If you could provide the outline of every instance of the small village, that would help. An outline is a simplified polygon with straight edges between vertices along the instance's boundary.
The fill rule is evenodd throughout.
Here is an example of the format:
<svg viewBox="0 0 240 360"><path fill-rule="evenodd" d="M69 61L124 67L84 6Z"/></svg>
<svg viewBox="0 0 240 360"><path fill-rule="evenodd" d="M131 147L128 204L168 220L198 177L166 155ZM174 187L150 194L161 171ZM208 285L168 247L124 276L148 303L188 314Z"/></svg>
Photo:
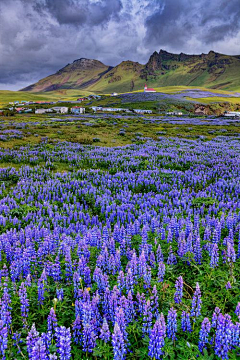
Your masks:
<svg viewBox="0 0 240 360"><path fill-rule="evenodd" d="M38 115L49 114L59 114L66 115L70 114L75 115L81 115L87 113L118 113L144 115L160 114L174 117L187 116L190 114L180 110L155 111L157 109L144 109L120 107L116 107L116 103L111 103L115 106L105 106L101 104L96 105L92 105L93 101L101 102L101 100L109 99L118 97L120 94L114 92L109 95L102 95L92 94L88 96L79 97L75 100L40 101L30 101L22 100L11 102L4 109L0 109L0 115L6 115L11 111L11 115L18 114L24 114L33 113ZM196 103L194 111L195 116L203 117L209 115L206 110L206 106ZM229 118L240 118L240 111L226 111L220 115ZM148 87L146 83L143 90L140 94L157 93L155 89Z"/></svg>

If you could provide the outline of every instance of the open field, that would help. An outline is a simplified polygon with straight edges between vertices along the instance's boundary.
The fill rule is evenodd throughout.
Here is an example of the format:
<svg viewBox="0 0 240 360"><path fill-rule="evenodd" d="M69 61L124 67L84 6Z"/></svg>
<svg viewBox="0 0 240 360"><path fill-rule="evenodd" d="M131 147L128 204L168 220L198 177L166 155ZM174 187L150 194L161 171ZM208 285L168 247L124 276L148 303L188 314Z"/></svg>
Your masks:
<svg viewBox="0 0 240 360"><path fill-rule="evenodd" d="M232 120L223 119L189 118L171 118L151 116L131 116L121 115L99 114L94 115L88 114L80 116L42 115L28 115L20 114L13 117L2 117L2 121L0 127L0 146L3 148L11 148L15 146L23 146L29 144L39 144L43 138L48 138L49 141L72 141L81 144L87 144L91 145L95 143L102 146L121 146L143 141L147 139L158 140L159 136L173 137L195 139L201 137L203 141L210 140L215 137L223 135L228 136L238 136L240 133L240 122Z"/></svg>
<svg viewBox="0 0 240 360"><path fill-rule="evenodd" d="M49 359L94 360L98 359L112 360L116 352L127 360L157 359L159 352L168 360L238 359L240 354L240 198L240 121L221 118L134 116L103 114L74 116L52 115L23 115L0 117L0 314L0 351L2 360L39 359Z"/></svg>

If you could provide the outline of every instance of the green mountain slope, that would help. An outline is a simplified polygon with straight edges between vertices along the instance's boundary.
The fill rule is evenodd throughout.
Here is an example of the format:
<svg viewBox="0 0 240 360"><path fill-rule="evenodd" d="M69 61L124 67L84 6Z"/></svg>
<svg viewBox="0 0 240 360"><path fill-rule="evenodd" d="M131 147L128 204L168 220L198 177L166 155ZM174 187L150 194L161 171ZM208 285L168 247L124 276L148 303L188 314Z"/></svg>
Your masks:
<svg viewBox="0 0 240 360"><path fill-rule="evenodd" d="M97 60L93 60L83 58L74 61L72 64L69 64L60 70L56 73L45 78L41 80L35 84L31 85L24 89L21 90L25 91L38 92L42 92L53 91L63 89L81 89L86 88L90 86L99 80L104 74L112 69L112 67L107 66Z"/></svg>
<svg viewBox="0 0 240 360"><path fill-rule="evenodd" d="M36 83L24 89L24 91L43 92L65 89L82 89L93 92L100 93L125 92L141 90L146 82L150 87L179 86L191 86L240 91L240 56L232 56L220 54L211 51L207 54L194 55L180 54L172 54L160 49L160 53L154 52L145 66L136 62L128 61L124 61L115 67L109 67L96 60L83 59L77 60L63 68L55 74L43 79Z"/></svg>

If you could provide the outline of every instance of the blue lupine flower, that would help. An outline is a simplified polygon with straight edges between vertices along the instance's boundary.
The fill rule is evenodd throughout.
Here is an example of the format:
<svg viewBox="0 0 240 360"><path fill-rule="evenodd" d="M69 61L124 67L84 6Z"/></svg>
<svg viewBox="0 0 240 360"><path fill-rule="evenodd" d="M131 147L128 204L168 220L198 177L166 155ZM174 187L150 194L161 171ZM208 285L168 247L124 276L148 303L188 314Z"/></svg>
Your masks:
<svg viewBox="0 0 240 360"><path fill-rule="evenodd" d="M181 318L181 327L184 332L191 332L192 330L190 318L190 314L184 311L182 311Z"/></svg>
<svg viewBox="0 0 240 360"><path fill-rule="evenodd" d="M201 297L201 293L200 288L198 283L196 283L196 289L193 296L192 302L191 313L192 318L193 316L193 321L195 322L197 317L201 315L201 304L202 302Z"/></svg>
<svg viewBox="0 0 240 360"><path fill-rule="evenodd" d="M176 336L177 328L177 311L173 308L171 308L168 313L167 320L167 337L171 339L173 340L171 341L177 340Z"/></svg>
<svg viewBox="0 0 240 360"><path fill-rule="evenodd" d="M2 355L2 359L5 360L6 358L5 353L6 348L7 350L8 340L8 331L7 327L1 319L0 322L0 354Z"/></svg>
<svg viewBox="0 0 240 360"><path fill-rule="evenodd" d="M209 339L208 339L211 328L211 324L208 318L205 318L202 323L201 328L199 335L199 345L198 343L199 350L202 354L204 348L206 348L206 345L209 341Z"/></svg>
<svg viewBox="0 0 240 360"><path fill-rule="evenodd" d="M102 327L100 333L99 337L106 343L109 341L110 337L110 333L108 325L106 318L104 318Z"/></svg>
<svg viewBox="0 0 240 360"><path fill-rule="evenodd" d="M214 244L211 251L211 254L210 267L214 268L218 266L219 257L218 252L218 248L217 244Z"/></svg>
<svg viewBox="0 0 240 360"><path fill-rule="evenodd" d="M26 285L22 282L19 289L19 295L21 306L21 313L23 320L24 324L26 324L26 318L28 317L29 307L29 301L27 297L27 292L25 286Z"/></svg>
<svg viewBox="0 0 240 360"><path fill-rule="evenodd" d="M165 273L165 264L162 262L159 263L158 272L158 280L159 282L163 282Z"/></svg>
<svg viewBox="0 0 240 360"><path fill-rule="evenodd" d="M228 359L228 354L232 346L232 335L233 325L231 321L231 317L229 315L225 315L219 314L215 338L215 344L214 346L215 354L222 359Z"/></svg>
<svg viewBox="0 0 240 360"><path fill-rule="evenodd" d="M113 359L116 360L123 360L125 359L126 349L123 335L117 322L116 322L114 326L114 331L112 337L113 355L114 353Z"/></svg>
<svg viewBox="0 0 240 360"><path fill-rule="evenodd" d="M165 320L163 315L162 313L155 323L151 332L148 350L149 350L148 354L151 358L155 358L156 360L161 359L161 356L164 355L163 348L165 344L166 330Z"/></svg>
<svg viewBox="0 0 240 360"><path fill-rule="evenodd" d="M152 311L150 301L149 299L144 305L143 310L143 326L142 328L143 334L149 335L151 331L152 321L152 316L153 318Z"/></svg>
<svg viewBox="0 0 240 360"><path fill-rule="evenodd" d="M183 292L183 280L182 276L181 276L177 278L175 285L176 291L174 297L175 304L176 303L180 303L182 302Z"/></svg>
<svg viewBox="0 0 240 360"><path fill-rule="evenodd" d="M71 337L70 328L66 328L65 326L61 326L56 329L57 347L58 350L57 351L59 355L59 359L62 360L69 360L71 357Z"/></svg>

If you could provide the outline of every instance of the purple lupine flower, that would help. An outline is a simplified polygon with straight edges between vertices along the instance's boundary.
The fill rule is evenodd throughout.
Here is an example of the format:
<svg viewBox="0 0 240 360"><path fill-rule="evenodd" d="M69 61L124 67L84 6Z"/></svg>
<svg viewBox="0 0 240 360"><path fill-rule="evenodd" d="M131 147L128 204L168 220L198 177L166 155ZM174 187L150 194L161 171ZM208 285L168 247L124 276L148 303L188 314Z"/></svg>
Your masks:
<svg viewBox="0 0 240 360"><path fill-rule="evenodd" d="M27 346L27 348L29 359L32 359L32 352L35 345L39 338L39 334L36 330L35 324L33 324L31 329L27 336L26 342Z"/></svg>
<svg viewBox="0 0 240 360"><path fill-rule="evenodd" d="M71 337L70 328L66 328L65 326L59 326L61 327L57 327L56 331L57 345L57 351L59 355L59 359L62 360L69 360L71 356Z"/></svg>
<svg viewBox="0 0 240 360"><path fill-rule="evenodd" d="M238 303L235 310L235 313L238 317L240 321L240 302L238 302Z"/></svg>
<svg viewBox="0 0 240 360"><path fill-rule="evenodd" d="M174 254L172 250L172 248L170 245L169 250L169 255L167 260L167 264L170 265L172 265L177 264L177 260L175 255Z"/></svg>
<svg viewBox="0 0 240 360"><path fill-rule="evenodd" d="M194 245L194 260L195 260L197 264L201 265L202 255L202 251L200 237L197 237L197 239Z"/></svg>
<svg viewBox="0 0 240 360"><path fill-rule="evenodd" d="M124 272L121 270L118 275L117 281L118 283L118 287L121 293L124 289L125 287L125 279Z"/></svg>
<svg viewBox="0 0 240 360"><path fill-rule="evenodd" d="M19 354L21 352L19 344L22 343L21 334L22 333L14 332L12 338L14 342L13 341L13 345L17 347L18 351Z"/></svg>
<svg viewBox="0 0 240 360"><path fill-rule="evenodd" d="M23 323L26 324L26 318L28 317L29 307L29 301L27 297L27 293L24 282L22 282L19 289L19 295L21 306L21 314L23 319Z"/></svg>
<svg viewBox="0 0 240 360"><path fill-rule="evenodd" d="M8 331L7 327L1 319L0 322L0 353L2 356L2 360L4 360L6 359L5 354L5 350L7 349L8 341Z"/></svg>
<svg viewBox="0 0 240 360"><path fill-rule="evenodd" d="M177 278L175 285L176 291L174 297L175 304L176 303L180 303L182 302L183 292L183 280L182 276L181 276Z"/></svg>
<svg viewBox="0 0 240 360"><path fill-rule="evenodd" d="M48 358L46 346L41 338L39 339L38 339L34 346L32 350L32 355L31 359L34 360L47 360Z"/></svg>
<svg viewBox="0 0 240 360"><path fill-rule="evenodd" d="M142 330L143 334L145 334L150 335L152 323L152 319L153 315L152 314L150 300L149 300L144 304L143 311L143 323Z"/></svg>
<svg viewBox="0 0 240 360"><path fill-rule="evenodd" d="M228 241L227 244L227 259L229 263L233 263L236 262L236 255L233 244L232 243Z"/></svg>
<svg viewBox="0 0 240 360"><path fill-rule="evenodd" d="M198 347L200 352L202 353L204 348L206 348L206 344L210 341L208 339L211 328L211 324L208 318L205 318L202 323L199 335L199 340Z"/></svg>
<svg viewBox="0 0 240 360"><path fill-rule="evenodd" d="M229 280L225 286L227 290L231 289L232 287L230 282Z"/></svg>
<svg viewBox="0 0 240 360"><path fill-rule="evenodd" d="M73 277L74 293L74 298L76 299L78 296L78 292L80 288L80 277L78 273L76 272L74 272Z"/></svg>
<svg viewBox="0 0 240 360"><path fill-rule="evenodd" d="M57 328L57 318L55 313L54 308L51 308L50 312L47 319L47 330L50 337L52 339L55 332Z"/></svg>
<svg viewBox="0 0 240 360"><path fill-rule="evenodd" d="M139 258L138 269L139 278L140 277L144 277L144 276L147 272L147 266L145 254L144 250L143 250Z"/></svg>
<svg viewBox="0 0 240 360"><path fill-rule="evenodd" d="M61 287L60 289L56 289L56 296L59 302L60 300L60 302L63 301L64 295L64 291Z"/></svg>
<svg viewBox="0 0 240 360"><path fill-rule="evenodd" d="M238 245L237 258L240 258L240 230L239 232L238 241Z"/></svg>
<svg viewBox="0 0 240 360"><path fill-rule="evenodd" d="M99 337L106 343L109 341L110 337L110 333L108 324L106 318L104 318L102 328L101 328Z"/></svg>
<svg viewBox="0 0 240 360"><path fill-rule="evenodd" d="M139 314L142 314L143 312L145 301L145 295L143 292L140 296L140 293L138 292L136 297L137 299L137 310Z"/></svg>
<svg viewBox="0 0 240 360"><path fill-rule="evenodd" d="M193 321L195 322L197 317L201 315L201 304L202 302L201 297L201 293L200 288L198 283L196 283L196 289L194 293L192 301L191 316L193 317Z"/></svg>
<svg viewBox="0 0 240 360"><path fill-rule="evenodd" d="M219 314L218 322L216 330L214 351L216 355L222 359L228 359L228 354L231 348L232 344L232 329L233 325L231 321L231 317L229 315L225 315Z"/></svg>
<svg viewBox="0 0 240 360"><path fill-rule="evenodd" d="M1 300L2 300L0 311L0 317L3 322L10 328L10 325L12 321L11 310L12 309L10 305L11 303L11 299L8 287L8 283L6 282L4 282L3 287L3 295Z"/></svg>
<svg viewBox="0 0 240 360"><path fill-rule="evenodd" d="M165 320L163 315L162 313L155 323L152 330L150 335L150 339L148 349L149 350L148 354L151 358L160 359L163 354L164 356L163 348L165 344L166 330Z"/></svg>
<svg viewBox="0 0 240 360"><path fill-rule="evenodd" d="M127 291L131 291L133 294L134 288L134 281L132 273L130 268L129 267L126 277L126 287Z"/></svg>
<svg viewBox="0 0 240 360"><path fill-rule="evenodd" d="M232 330L232 345L235 347L239 347L240 345L240 323L238 322L235 323L237 324L233 325Z"/></svg>
<svg viewBox="0 0 240 360"><path fill-rule="evenodd" d="M168 313L167 320L167 337L170 339L172 339L172 341L177 340L176 336L177 328L177 311L173 308L171 308Z"/></svg>
<svg viewBox="0 0 240 360"><path fill-rule="evenodd" d="M114 353L113 360L123 360L125 359L126 349L123 335L117 322L116 322L114 326L114 331L112 337L113 355Z"/></svg>
<svg viewBox="0 0 240 360"><path fill-rule="evenodd" d="M152 312L155 318L157 318L159 315L159 304L158 300L159 300L157 289L155 284L152 291L151 302Z"/></svg>
<svg viewBox="0 0 240 360"><path fill-rule="evenodd" d="M150 288L151 286L151 279L152 275L151 271L151 267L148 267L146 272L143 277L144 279L144 286L145 290L146 288Z"/></svg>
<svg viewBox="0 0 240 360"><path fill-rule="evenodd" d="M181 327L184 332L192 332L192 330L190 318L190 314L184 311L182 311L181 318Z"/></svg>
<svg viewBox="0 0 240 360"><path fill-rule="evenodd" d="M214 268L218 266L219 257L218 252L218 248L217 244L214 244L212 247L211 253L210 266L210 267Z"/></svg>
<svg viewBox="0 0 240 360"><path fill-rule="evenodd" d="M44 278L40 277L40 279L38 281L38 301L40 305L42 305L44 301L45 297L44 295L46 288L46 284L45 286L46 280Z"/></svg>
<svg viewBox="0 0 240 360"><path fill-rule="evenodd" d="M83 339L83 350L86 352L92 352L96 345L96 339L97 337L95 333L95 329L93 317L93 311L92 307L90 303L83 303L83 309L82 307L83 313L83 319L82 317L83 329L82 333Z"/></svg>
<svg viewBox="0 0 240 360"><path fill-rule="evenodd" d="M126 323L124 311L122 308L118 308L117 310L116 308L115 318L116 316L116 321L118 324L123 335L124 342L127 349L128 343L128 335L126 329Z"/></svg>
<svg viewBox="0 0 240 360"><path fill-rule="evenodd" d="M159 263L158 272L158 282L163 282L165 273L165 264L162 262Z"/></svg>
<svg viewBox="0 0 240 360"><path fill-rule="evenodd" d="M160 244L159 243L156 254L156 259L158 263L163 262L164 260L163 255Z"/></svg>
<svg viewBox="0 0 240 360"><path fill-rule="evenodd" d="M213 314L212 319L212 327L215 328L216 328L218 324L218 320L221 313L221 309L217 307L216 307Z"/></svg>
<svg viewBox="0 0 240 360"><path fill-rule="evenodd" d="M73 274L72 273L72 265L71 252L69 247L66 252L65 259L65 277L67 282L70 282L72 278Z"/></svg>
<svg viewBox="0 0 240 360"><path fill-rule="evenodd" d="M73 324L73 334L74 342L77 344L82 344L82 323L80 319L80 317L78 314Z"/></svg>
<svg viewBox="0 0 240 360"><path fill-rule="evenodd" d="M129 291L128 294L127 298L127 302L125 310L125 315L127 323L130 323L135 317L135 310L134 303L131 291Z"/></svg>

